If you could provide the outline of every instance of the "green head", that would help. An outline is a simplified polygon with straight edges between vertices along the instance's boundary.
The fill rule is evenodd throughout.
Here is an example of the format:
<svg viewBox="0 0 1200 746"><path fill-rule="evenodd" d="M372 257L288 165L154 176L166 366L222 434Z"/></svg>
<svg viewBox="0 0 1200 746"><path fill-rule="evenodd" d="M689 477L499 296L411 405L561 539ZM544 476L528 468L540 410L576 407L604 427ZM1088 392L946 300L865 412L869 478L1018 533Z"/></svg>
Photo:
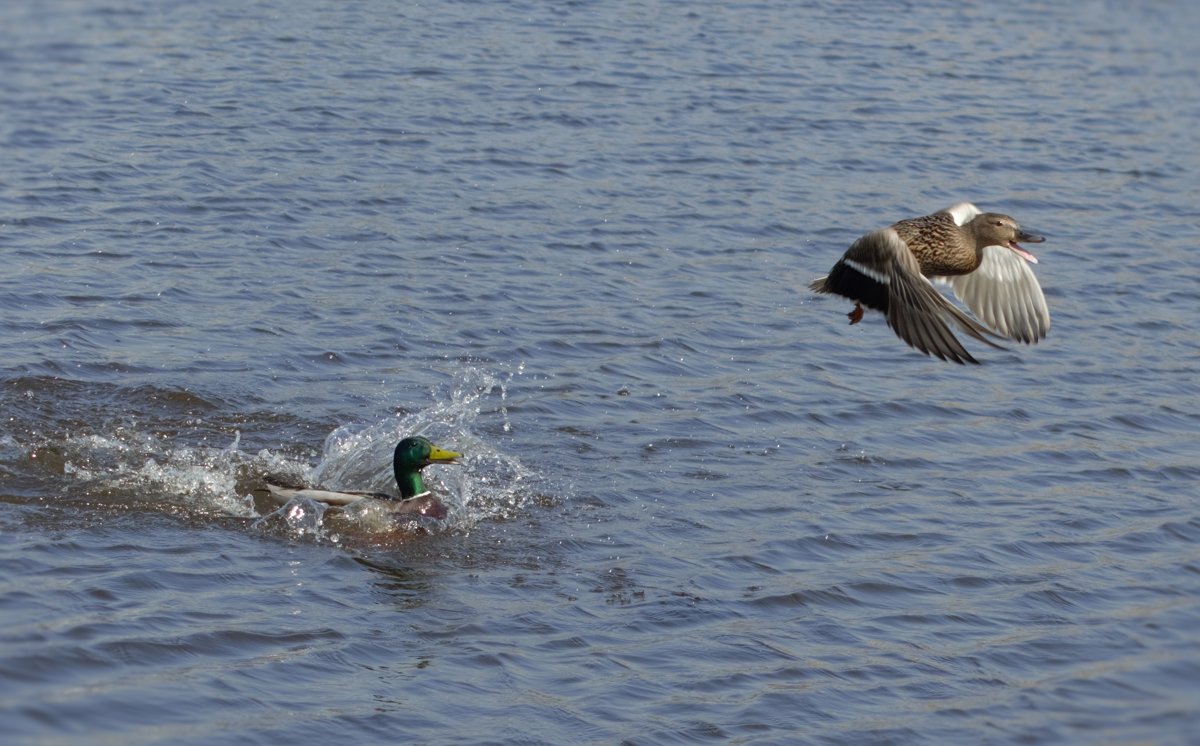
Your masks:
<svg viewBox="0 0 1200 746"><path fill-rule="evenodd" d="M426 491L420 472L427 465L438 463L448 464L455 463L462 454L440 448L421 436L407 437L400 441L395 450L394 457L394 471L401 499L411 498Z"/></svg>

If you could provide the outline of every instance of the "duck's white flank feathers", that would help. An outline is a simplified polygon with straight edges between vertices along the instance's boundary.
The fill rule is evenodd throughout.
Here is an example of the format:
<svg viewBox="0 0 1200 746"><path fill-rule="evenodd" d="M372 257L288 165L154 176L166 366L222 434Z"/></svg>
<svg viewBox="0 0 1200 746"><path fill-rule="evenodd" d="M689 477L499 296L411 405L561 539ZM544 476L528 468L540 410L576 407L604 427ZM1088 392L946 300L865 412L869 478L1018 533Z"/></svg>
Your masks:
<svg viewBox="0 0 1200 746"><path fill-rule="evenodd" d="M305 498L334 506L347 506L365 499L398 504L402 504L431 494L428 490L413 497L402 500L384 494L361 491L335 491L316 488L295 488L278 485L267 482L267 490L272 497L281 504L296 498Z"/></svg>

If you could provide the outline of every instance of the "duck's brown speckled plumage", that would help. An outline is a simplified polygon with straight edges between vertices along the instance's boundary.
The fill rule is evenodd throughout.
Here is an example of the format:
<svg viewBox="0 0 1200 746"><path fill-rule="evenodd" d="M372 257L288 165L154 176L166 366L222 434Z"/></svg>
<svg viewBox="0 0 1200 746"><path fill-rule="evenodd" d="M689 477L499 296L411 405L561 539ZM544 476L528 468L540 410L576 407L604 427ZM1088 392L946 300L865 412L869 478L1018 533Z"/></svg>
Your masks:
<svg viewBox="0 0 1200 746"><path fill-rule="evenodd" d="M891 226L920 263L922 275L928 276L965 274L977 268L981 260L981 246L976 246L972 234L964 227L956 225L951 214L943 211L931 215L899 221Z"/></svg>
<svg viewBox="0 0 1200 746"><path fill-rule="evenodd" d="M815 292L841 295L857 302L849 316L854 324L863 317L862 305L883 312L889 325L904 341L922 352L959 363L978 363L952 335L950 322L974 338L996 347L985 335L1000 336L1032 344L1045 336L1050 318L1039 285L1024 262L1037 260L1015 242L1039 242L1045 239L1023 231L1013 218L999 213L983 213L966 202L931 215L899 221L888 228L868 233L853 244L828 275L809 285ZM926 278L946 278L954 287L956 293L987 325L970 318L936 291Z"/></svg>

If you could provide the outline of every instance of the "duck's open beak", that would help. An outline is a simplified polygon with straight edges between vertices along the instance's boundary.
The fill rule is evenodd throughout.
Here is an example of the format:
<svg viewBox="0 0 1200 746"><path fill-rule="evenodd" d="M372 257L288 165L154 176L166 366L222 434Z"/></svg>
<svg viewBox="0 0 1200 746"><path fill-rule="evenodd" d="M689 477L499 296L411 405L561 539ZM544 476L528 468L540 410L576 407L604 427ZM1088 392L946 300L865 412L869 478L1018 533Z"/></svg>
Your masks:
<svg viewBox="0 0 1200 746"><path fill-rule="evenodd" d="M426 463L429 464L455 464L459 462L456 460L462 457L461 453L450 451L433 445Z"/></svg>
<svg viewBox="0 0 1200 746"><path fill-rule="evenodd" d="M1044 236L1027 232L1023 230L1018 230L1017 239L1009 242L1008 246L1017 254L1031 263L1037 264L1038 260L1033 254L1019 245L1018 241L1029 243L1040 243L1046 240Z"/></svg>

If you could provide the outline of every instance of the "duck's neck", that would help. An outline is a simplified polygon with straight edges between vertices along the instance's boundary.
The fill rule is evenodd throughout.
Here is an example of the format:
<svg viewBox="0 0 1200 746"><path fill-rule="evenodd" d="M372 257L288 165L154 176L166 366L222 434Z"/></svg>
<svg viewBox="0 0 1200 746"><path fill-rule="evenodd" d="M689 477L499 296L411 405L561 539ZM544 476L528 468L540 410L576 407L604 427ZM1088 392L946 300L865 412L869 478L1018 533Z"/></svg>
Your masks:
<svg viewBox="0 0 1200 746"><path fill-rule="evenodd" d="M412 498L427 491L422 478L420 472L416 470L408 470L396 469L395 475L398 486L400 499L405 499Z"/></svg>
<svg viewBox="0 0 1200 746"><path fill-rule="evenodd" d="M968 272L972 272L981 265L983 258L983 250L988 243L987 239L984 235L983 227L986 223L978 218L971 221L967 226L972 239L973 249L973 260L970 266L963 268Z"/></svg>

